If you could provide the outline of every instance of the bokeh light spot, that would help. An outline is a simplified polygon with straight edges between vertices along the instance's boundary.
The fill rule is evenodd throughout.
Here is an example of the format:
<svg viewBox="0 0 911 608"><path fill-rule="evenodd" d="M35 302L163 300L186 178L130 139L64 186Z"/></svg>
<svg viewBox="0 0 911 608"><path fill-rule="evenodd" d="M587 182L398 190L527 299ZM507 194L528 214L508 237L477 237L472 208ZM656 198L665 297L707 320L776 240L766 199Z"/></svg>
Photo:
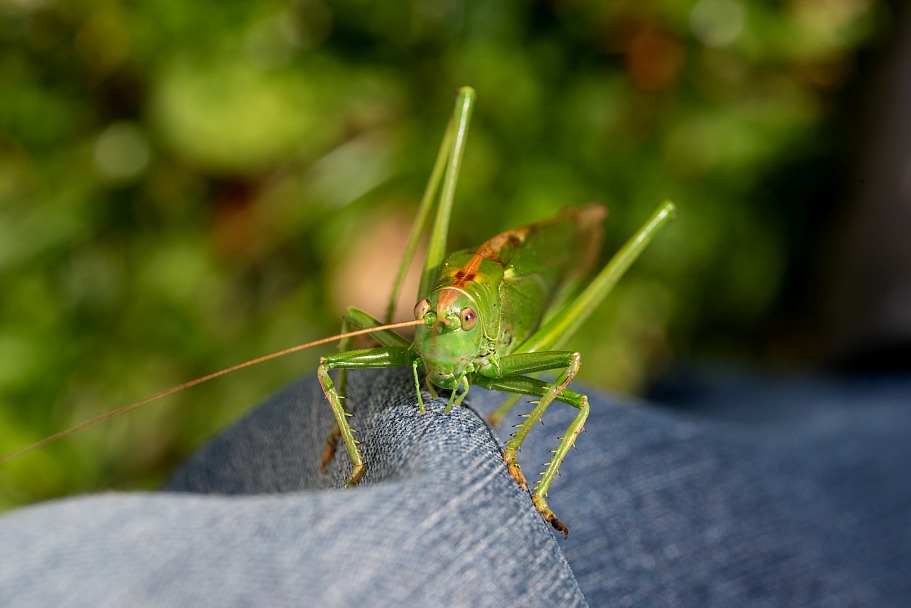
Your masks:
<svg viewBox="0 0 911 608"><path fill-rule="evenodd" d="M134 178L141 174L147 166L150 158L150 149L146 138L142 131L136 124L129 122L117 122L107 127L97 139L94 149L94 160L95 166L99 173L105 177L115 180L126 180Z"/></svg>
<svg viewBox="0 0 911 608"><path fill-rule="evenodd" d="M743 6L736 0L701 0L694 5L690 15L690 27L695 36L705 45L718 48L727 46L736 40L744 30L746 16Z"/></svg>

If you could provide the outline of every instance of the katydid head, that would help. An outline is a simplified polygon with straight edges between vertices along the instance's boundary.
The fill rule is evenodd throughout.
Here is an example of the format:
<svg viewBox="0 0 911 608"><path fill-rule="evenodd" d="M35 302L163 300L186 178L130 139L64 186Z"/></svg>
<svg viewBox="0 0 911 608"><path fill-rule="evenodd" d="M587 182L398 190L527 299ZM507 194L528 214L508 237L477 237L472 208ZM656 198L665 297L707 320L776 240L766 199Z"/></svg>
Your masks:
<svg viewBox="0 0 911 608"><path fill-rule="evenodd" d="M423 360L428 381L441 388L456 389L464 375L468 372L478 355L483 336L477 307L467 293L453 288L444 288L434 292L427 298L418 302L414 310L416 319L425 321L416 327L413 347Z"/></svg>

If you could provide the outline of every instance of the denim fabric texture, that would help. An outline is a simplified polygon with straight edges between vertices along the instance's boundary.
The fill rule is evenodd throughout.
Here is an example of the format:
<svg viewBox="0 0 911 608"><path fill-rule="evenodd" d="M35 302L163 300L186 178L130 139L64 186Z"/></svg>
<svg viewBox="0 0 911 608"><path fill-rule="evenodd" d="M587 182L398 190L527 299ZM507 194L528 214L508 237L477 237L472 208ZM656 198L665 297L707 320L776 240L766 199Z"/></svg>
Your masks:
<svg viewBox="0 0 911 608"><path fill-rule="evenodd" d="M318 384L311 375L276 395L192 456L159 493L99 495L44 503L0 517L0 605L7 606L519 606L764 606L903 606L911 604L911 407L911 378L791 379L690 374L655 397L665 406L591 393L593 414L551 489L550 505L570 530L569 540L557 539L507 473L499 450L516 417L492 434L479 416L495 408L505 396L473 389L469 405L444 415L441 402L428 403L428 414L419 415L409 371L352 371L350 401L368 469L361 486L340 491L350 465L341 444L327 476L317 466L333 420ZM554 404L518 456L530 481L574 415L571 406ZM520 401L516 415L530 408Z"/></svg>

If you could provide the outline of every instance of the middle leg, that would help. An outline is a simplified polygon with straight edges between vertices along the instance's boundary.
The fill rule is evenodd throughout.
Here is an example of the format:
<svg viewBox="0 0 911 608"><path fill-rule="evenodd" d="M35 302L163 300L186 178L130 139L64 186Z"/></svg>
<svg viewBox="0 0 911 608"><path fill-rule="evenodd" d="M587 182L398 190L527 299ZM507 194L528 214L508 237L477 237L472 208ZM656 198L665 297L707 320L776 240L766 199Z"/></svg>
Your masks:
<svg viewBox="0 0 911 608"><path fill-rule="evenodd" d="M511 475L521 487L527 488L527 481L517 461L517 453L528 434L555 399L576 407L579 411L565 433L533 490L533 501L536 508L553 527L567 535L569 531L556 517L547 504L546 499L551 484L569 450L574 444L589 414L589 404L586 396L566 388L578 371L582 360L578 353L562 351L520 354L506 356L499 361L499 374L496 378L479 376L475 382L485 388L521 394L538 396L536 406L507 442L504 452L504 459ZM565 369L555 382L547 383L521 374L561 368Z"/></svg>

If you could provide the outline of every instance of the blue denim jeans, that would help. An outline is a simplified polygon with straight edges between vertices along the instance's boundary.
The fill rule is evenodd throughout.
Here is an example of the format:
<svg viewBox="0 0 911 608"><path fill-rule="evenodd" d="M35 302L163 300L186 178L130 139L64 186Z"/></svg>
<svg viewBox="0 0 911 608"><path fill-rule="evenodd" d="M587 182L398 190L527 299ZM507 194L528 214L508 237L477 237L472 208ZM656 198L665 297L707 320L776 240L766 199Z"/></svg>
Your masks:
<svg viewBox="0 0 911 608"><path fill-rule="evenodd" d="M342 490L350 464L341 444L326 476L318 465L333 420L314 376L287 387L193 456L173 476L162 492L89 496L34 506L0 517L0 606L287 606L585 606L632 605L707 606L904 606L911 600L911 381L908 377L843 380L744 378L722 382L693 376L662 397L672 408L592 393L592 416L551 489L550 505L570 531L569 539L557 538L503 466L500 448L515 419L493 432L481 420L504 396L474 389L467 405L444 415L441 402L429 402L427 415L419 415L409 371L352 371L349 403L368 469L360 486ZM530 481L572 418L573 408L555 403L518 456Z"/></svg>

